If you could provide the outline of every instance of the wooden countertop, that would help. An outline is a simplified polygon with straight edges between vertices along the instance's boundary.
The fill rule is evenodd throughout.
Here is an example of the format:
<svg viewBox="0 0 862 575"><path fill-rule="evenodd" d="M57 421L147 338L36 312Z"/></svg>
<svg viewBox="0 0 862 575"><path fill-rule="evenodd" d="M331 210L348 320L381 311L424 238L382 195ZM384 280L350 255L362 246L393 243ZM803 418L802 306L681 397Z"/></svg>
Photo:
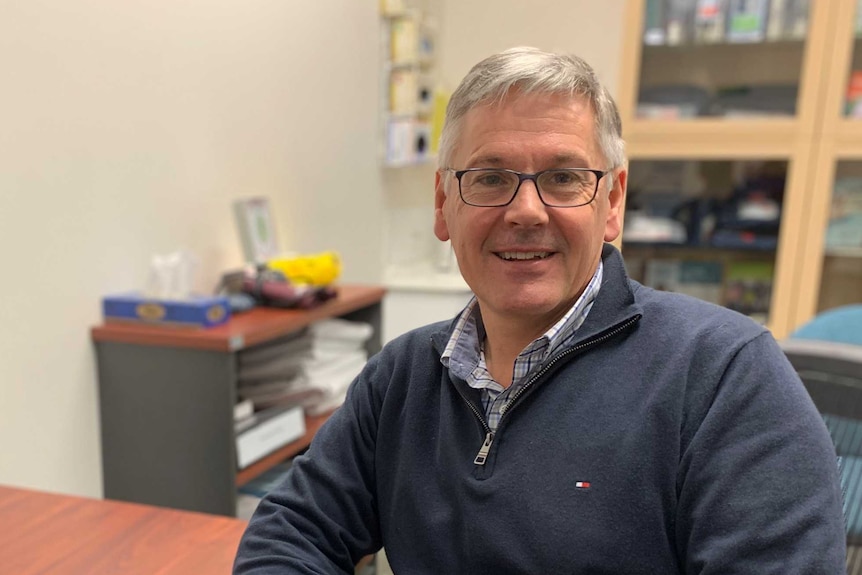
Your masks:
<svg viewBox="0 0 862 575"><path fill-rule="evenodd" d="M180 328L132 323L107 323L91 328L92 339L96 342L117 342L144 345L179 347L219 351L233 351L294 332L316 321L345 314L380 302L386 293L385 288L377 286L349 285L338 285L336 297L315 308L306 310L294 309L258 308L233 316L226 324L206 329Z"/></svg>
<svg viewBox="0 0 862 575"><path fill-rule="evenodd" d="M18 575L31 575L49 573L53 575L188 575L229 574L231 570L237 546L246 525L244 520L130 503L54 494L0 486L0 525L4 526L0 544L0 572Z"/></svg>

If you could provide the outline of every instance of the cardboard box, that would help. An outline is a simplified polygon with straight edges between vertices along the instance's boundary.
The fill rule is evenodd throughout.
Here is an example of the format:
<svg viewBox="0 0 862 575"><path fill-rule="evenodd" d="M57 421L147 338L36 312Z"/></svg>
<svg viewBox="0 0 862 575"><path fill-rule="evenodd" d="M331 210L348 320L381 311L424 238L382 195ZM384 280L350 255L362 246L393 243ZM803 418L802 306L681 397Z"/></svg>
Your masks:
<svg viewBox="0 0 862 575"><path fill-rule="evenodd" d="M193 296L184 300L163 300L148 297L136 292L103 297L102 306L105 321L126 321L173 327L206 328L223 324L230 318L230 310L228 298L219 296Z"/></svg>

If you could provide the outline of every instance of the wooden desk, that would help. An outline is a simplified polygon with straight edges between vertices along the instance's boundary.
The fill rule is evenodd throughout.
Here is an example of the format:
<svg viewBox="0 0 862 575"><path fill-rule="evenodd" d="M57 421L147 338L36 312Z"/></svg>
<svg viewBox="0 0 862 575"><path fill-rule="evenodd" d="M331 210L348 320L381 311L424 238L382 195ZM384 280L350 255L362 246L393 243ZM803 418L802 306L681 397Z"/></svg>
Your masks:
<svg viewBox="0 0 862 575"><path fill-rule="evenodd" d="M243 520L130 503L53 494L0 486L0 522L4 534L0 539L0 572L18 575L50 574L55 575L190 575L229 575L237 546L246 524Z"/></svg>

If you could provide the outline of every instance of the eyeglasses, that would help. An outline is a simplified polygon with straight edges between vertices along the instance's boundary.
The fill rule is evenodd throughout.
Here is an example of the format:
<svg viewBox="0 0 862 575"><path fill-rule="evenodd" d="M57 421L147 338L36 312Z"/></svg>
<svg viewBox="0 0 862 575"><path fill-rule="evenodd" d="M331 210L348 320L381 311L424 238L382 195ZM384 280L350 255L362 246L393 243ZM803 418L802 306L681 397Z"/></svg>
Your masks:
<svg viewBox="0 0 862 575"><path fill-rule="evenodd" d="M524 180L532 180L537 189L539 198L546 207L578 207L591 203L595 198L601 178L610 172L589 169L573 168L544 170L533 174L517 172L513 170L493 168L471 168L462 170L444 169L453 172L459 184L459 193L462 200L468 205L480 207L501 207L512 203Z"/></svg>

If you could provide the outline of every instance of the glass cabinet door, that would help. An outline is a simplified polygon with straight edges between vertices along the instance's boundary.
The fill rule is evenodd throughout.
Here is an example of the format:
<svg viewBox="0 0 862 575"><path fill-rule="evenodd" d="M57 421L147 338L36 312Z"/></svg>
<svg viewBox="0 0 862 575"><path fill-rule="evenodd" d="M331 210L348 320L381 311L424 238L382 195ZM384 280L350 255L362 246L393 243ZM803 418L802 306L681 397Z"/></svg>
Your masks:
<svg viewBox="0 0 862 575"><path fill-rule="evenodd" d="M788 167L788 161L722 160L633 160L630 164L628 189L622 247L628 271L633 278L653 288L683 293L734 309L766 324L769 320Z"/></svg>
<svg viewBox="0 0 862 575"><path fill-rule="evenodd" d="M846 84L846 90L843 109L843 113L847 118L851 118L857 120L862 118L862 8L862 0L857 0L855 8L856 9L854 21L853 42L849 74Z"/></svg>
<svg viewBox="0 0 862 575"><path fill-rule="evenodd" d="M828 212L828 222L825 231L822 266L817 302L817 313L849 304L862 304L862 159L853 161L842 161L837 164Z"/></svg>
<svg viewBox="0 0 862 575"><path fill-rule="evenodd" d="M809 227L800 248L802 264L797 276L800 293L796 325L801 326L817 314L842 306L862 303L862 11L862 0L835 0L833 21L834 42L828 63L828 74L825 78L823 112L817 125L818 151L813 168L813 177L808 194Z"/></svg>
<svg viewBox="0 0 862 575"><path fill-rule="evenodd" d="M838 57L854 26L847 0L627 0L619 101L630 163L630 177L622 248L633 277L655 287L688 293L740 311L766 324L777 338L786 337L813 309L822 249L809 241L823 234L821 218L826 201L821 190L830 186L835 157L862 158L862 140L843 125L852 123L837 111L844 96L844 81L849 65ZM856 148L837 155L839 138ZM841 20L848 24L842 33L836 26Z"/></svg>
<svg viewBox="0 0 862 575"><path fill-rule="evenodd" d="M674 120L708 118L794 117L797 112L806 41L809 25L809 0L645 0L636 112L636 118Z"/></svg>

